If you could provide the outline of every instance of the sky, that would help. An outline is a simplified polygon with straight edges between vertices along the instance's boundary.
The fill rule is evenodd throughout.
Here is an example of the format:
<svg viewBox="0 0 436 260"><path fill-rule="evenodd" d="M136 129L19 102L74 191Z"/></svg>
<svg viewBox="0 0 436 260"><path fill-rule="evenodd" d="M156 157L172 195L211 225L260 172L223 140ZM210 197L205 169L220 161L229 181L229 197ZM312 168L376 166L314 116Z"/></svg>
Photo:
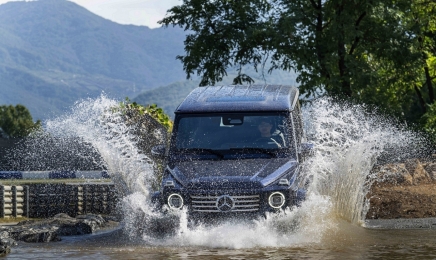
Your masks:
<svg viewBox="0 0 436 260"><path fill-rule="evenodd" d="M105 18L121 24L145 25L151 28L161 27L157 22L165 16L167 10L176 5L182 4L182 0L68 0L84 7L94 13ZM1 4L11 1L9 0L0 0L0 4Z"/></svg>

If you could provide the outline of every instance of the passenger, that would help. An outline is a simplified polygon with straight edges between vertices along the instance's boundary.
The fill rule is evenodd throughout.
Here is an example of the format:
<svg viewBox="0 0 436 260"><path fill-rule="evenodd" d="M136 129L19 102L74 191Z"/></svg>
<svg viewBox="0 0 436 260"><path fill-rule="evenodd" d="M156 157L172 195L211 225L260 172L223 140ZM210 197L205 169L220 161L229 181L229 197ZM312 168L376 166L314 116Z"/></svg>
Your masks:
<svg viewBox="0 0 436 260"><path fill-rule="evenodd" d="M284 146L284 144L283 137L279 134L275 133L278 131L275 131L273 136L272 130L274 125L273 124L272 120L271 120L267 118L262 118L258 126L258 129L260 133L261 137L256 140L257 143L267 144L269 148L270 147L275 148L280 148Z"/></svg>

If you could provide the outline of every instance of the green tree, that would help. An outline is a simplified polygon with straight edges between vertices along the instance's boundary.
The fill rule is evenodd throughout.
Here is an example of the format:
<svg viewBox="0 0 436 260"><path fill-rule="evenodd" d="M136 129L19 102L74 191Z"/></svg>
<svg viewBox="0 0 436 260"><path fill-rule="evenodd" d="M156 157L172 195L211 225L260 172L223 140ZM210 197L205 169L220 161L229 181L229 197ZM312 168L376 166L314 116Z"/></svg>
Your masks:
<svg viewBox="0 0 436 260"><path fill-rule="evenodd" d="M423 117L426 119L424 129L426 131L432 136L433 136L434 141L436 141L436 103L432 103L434 104L428 106L428 109L426 113Z"/></svg>
<svg viewBox="0 0 436 260"><path fill-rule="evenodd" d="M413 36L415 40L414 50L420 55L419 63L416 69L415 77L411 82L416 95L417 102L420 108L419 114L426 114L423 118L423 123L426 129L428 129L429 120L432 121L432 114L434 117L434 107L436 100L434 90L434 86L436 83L436 2L425 0L414 0L413 4L406 21L410 30L409 34Z"/></svg>
<svg viewBox="0 0 436 260"><path fill-rule="evenodd" d="M241 71L245 65L253 65L256 70L262 68L268 62L268 70L295 70L299 72L300 90L307 95L321 93L361 100L360 92L369 86L380 83L379 75L372 70L371 63L376 61L380 63L395 62L397 73L406 70L410 60L416 60L415 53L409 48L412 41L407 34L401 20L401 15L412 7L410 1L382 0L291 0L184 0L182 5L171 8L160 24L180 26L189 32L185 41L185 54L177 57L182 63L189 79L193 73L201 76L201 85L213 84L226 76L229 69L235 67L240 68L238 76L234 79L234 83L253 82L252 78Z"/></svg>
<svg viewBox="0 0 436 260"><path fill-rule="evenodd" d="M24 137L28 135L33 131L40 129L41 125L40 119L35 123L32 118L30 113L26 107L22 105L16 105L15 107L11 105L8 106L4 105L0 107L0 126L8 136L13 137Z"/></svg>
<svg viewBox="0 0 436 260"><path fill-rule="evenodd" d="M403 115L404 119L425 126L429 116L422 117L428 110L429 106L435 103L434 86L436 82L436 6L435 1L419 0L412 0L410 7L402 12L398 12L401 27L408 39L405 43L409 46L410 54L406 59L399 57L400 62L393 59L389 60L371 58L369 62L372 71L377 75L378 81L365 89L361 90L361 96L363 101L374 103L397 115Z"/></svg>

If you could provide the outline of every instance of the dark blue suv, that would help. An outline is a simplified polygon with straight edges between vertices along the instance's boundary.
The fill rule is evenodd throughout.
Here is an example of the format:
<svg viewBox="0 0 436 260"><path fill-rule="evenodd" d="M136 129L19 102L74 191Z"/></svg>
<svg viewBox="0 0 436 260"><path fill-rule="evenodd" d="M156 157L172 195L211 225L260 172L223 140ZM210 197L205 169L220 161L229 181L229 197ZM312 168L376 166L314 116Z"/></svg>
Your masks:
<svg viewBox="0 0 436 260"><path fill-rule="evenodd" d="M300 106L298 101L299 91L296 87L277 85L232 85L228 86L219 86L199 87L191 92L175 111L175 121L169 149L157 147L152 151L154 155L161 156L165 155L165 168L160 191L154 194L153 199L158 205L176 209L186 207L191 218L203 219L232 216L259 215L296 205L303 200L305 195L304 184L299 181L300 163L311 148L311 144L303 143L304 139Z"/></svg>

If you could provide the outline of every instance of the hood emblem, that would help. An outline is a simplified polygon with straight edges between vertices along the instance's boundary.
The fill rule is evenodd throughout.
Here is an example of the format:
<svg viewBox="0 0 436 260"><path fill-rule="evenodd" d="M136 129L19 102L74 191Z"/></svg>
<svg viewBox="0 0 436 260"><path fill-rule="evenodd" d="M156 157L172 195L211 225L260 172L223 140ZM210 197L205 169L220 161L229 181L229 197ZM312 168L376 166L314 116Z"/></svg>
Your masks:
<svg viewBox="0 0 436 260"><path fill-rule="evenodd" d="M230 211L233 209L234 205L234 200L231 196L227 195L223 195L219 197L218 197L216 202L216 206L221 212L225 212Z"/></svg>

